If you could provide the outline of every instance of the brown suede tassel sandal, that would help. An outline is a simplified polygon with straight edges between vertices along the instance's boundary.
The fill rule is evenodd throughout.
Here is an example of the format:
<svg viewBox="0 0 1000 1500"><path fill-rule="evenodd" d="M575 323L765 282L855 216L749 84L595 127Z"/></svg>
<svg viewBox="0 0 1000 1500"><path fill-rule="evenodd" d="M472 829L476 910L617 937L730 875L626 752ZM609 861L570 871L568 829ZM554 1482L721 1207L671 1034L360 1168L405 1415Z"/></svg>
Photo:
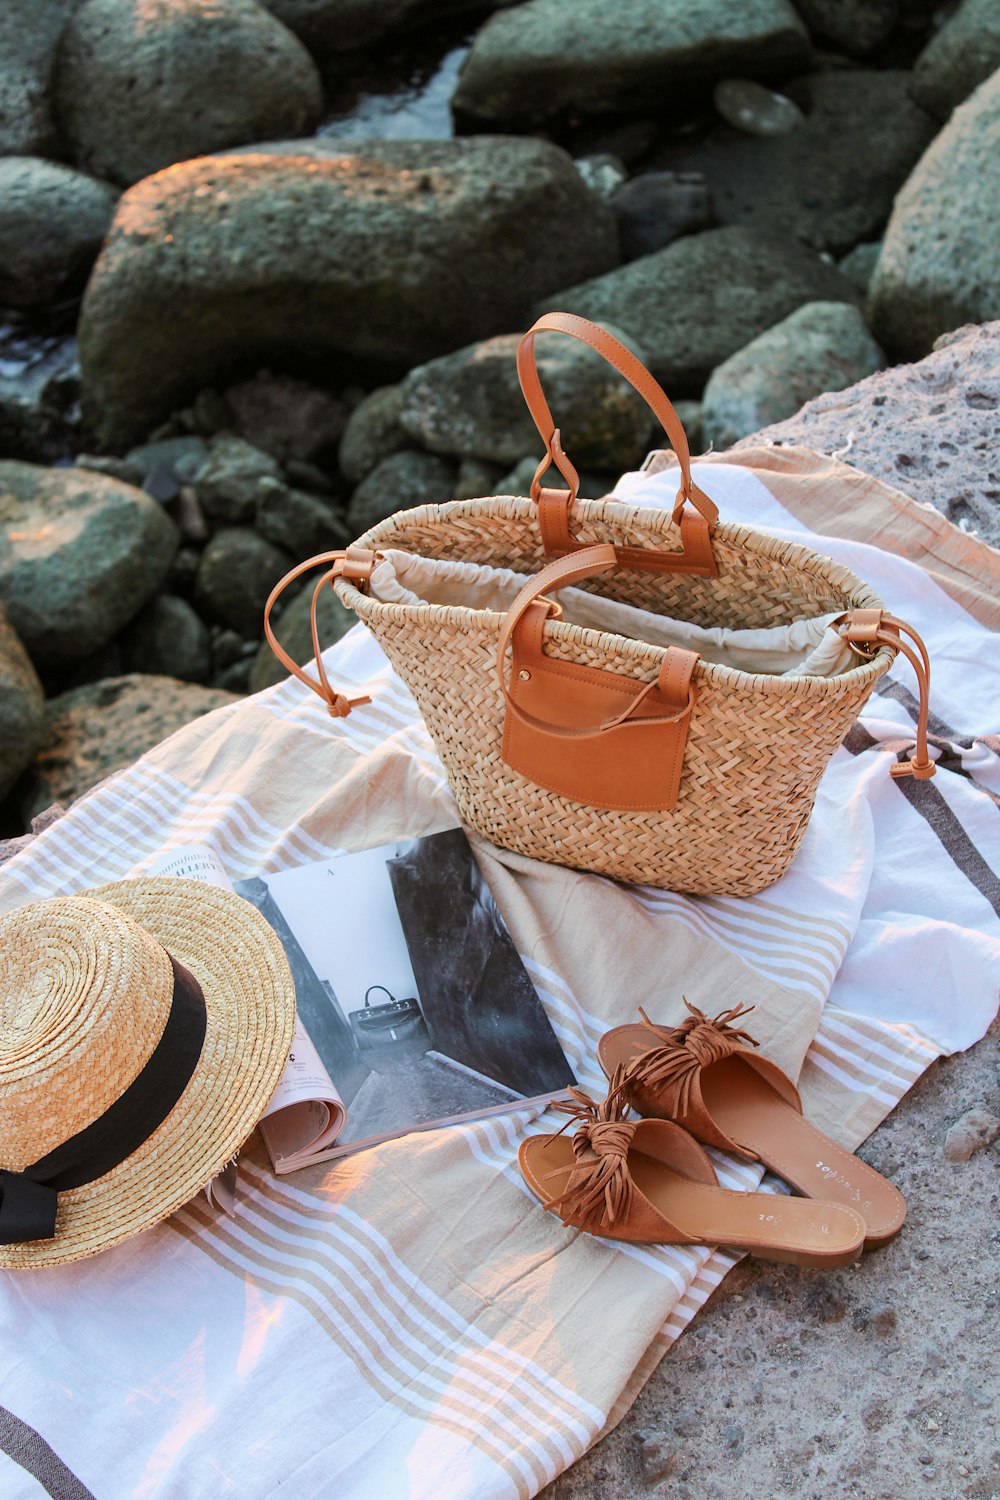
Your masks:
<svg viewBox="0 0 1000 1500"><path fill-rule="evenodd" d="M710 1244L739 1248L762 1260L788 1262L804 1267L833 1268L853 1263L860 1254L865 1235L865 1220L851 1208L832 1203L722 1189L706 1152L680 1126L661 1119L631 1120L621 1069L613 1076L608 1097L598 1105L578 1088L552 1107L577 1119L578 1127L571 1138L562 1132L527 1138L519 1148L519 1162L525 1181L546 1208L560 1215L564 1224L611 1239L640 1244Z"/></svg>
<svg viewBox="0 0 1000 1500"><path fill-rule="evenodd" d="M643 1116L676 1122L702 1142L765 1165L802 1196L849 1206L862 1216L866 1224L866 1249L888 1242L901 1228L906 1212L905 1200L893 1184L804 1119L801 1100L793 1083L776 1064L750 1050L759 1044L736 1025L753 1007L734 1007L711 1020L685 1000L689 1015L679 1027L656 1026L640 1009L643 1024L623 1025L606 1032L598 1044L598 1057L607 1076L620 1077L630 1106Z"/></svg>

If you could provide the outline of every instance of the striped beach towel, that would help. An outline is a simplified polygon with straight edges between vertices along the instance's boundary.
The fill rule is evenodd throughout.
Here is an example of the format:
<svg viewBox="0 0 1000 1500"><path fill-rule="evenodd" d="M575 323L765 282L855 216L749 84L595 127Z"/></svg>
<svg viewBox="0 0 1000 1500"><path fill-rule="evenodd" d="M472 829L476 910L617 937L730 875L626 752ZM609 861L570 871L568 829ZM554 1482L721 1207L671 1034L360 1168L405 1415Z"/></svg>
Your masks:
<svg viewBox="0 0 1000 1500"><path fill-rule="evenodd" d="M615 1424L735 1259L707 1248L617 1246L561 1227L522 1186L515 1153L524 1132L552 1128L528 1111L441 1130L277 1181L254 1143L243 1153L238 1216L225 1219L200 1198L159 1227L90 1261L0 1278L0 1494L12 1500L39 1496L206 1500L287 1493L297 1500L529 1500ZM727 517L807 542L859 574L922 633L932 653L931 742L940 772L931 782L891 781L887 765L914 736L915 687L900 659L830 763L802 849L784 879L754 898L687 897L537 864L476 841L476 852L566 1053L585 1088L604 1089L595 1047L604 1028L688 998L710 1013L744 1001L765 1051L799 1079L808 1115L850 1148L864 1140L935 1057L973 1045L996 1014L1000 947L1000 665L992 632L1000 615L1000 555L879 482L803 450L763 449L695 465L695 477ZM448 787L414 704L361 627L327 654L333 680L372 693L373 705L335 722L293 681L199 720L88 795L0 869L0 910L143 871L172 846L209 843L233 878L275 871L455 823ZM664 458L619 483L628 500L669 506L676 485ZM730 1187L756 1187L759 1170L716 1155L721 1180Z"/></svg>

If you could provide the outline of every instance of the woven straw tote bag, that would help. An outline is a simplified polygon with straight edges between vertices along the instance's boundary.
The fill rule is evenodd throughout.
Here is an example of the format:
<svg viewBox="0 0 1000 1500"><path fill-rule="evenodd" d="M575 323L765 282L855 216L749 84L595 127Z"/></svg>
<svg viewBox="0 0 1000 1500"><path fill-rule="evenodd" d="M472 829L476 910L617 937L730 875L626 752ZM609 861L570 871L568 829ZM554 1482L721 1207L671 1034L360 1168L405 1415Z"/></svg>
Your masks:
<svg viewBox="0 0 1000 1500"><path fill-rule="evenodd" d="M389 516L345 551L325 553L298 566L274 589L265 614L265 634L285 666L324 698L332 715L344 715L368 699L349 698L329 684L314 621L319 591L330 585L369 627L420 706L465 822L495 843L527 856L678 891L743 895L763 890L786 870L802 837L824 767L898 652L903 651L919 677L921 708L914 757L891 764L893 775L933 776L926 743L928 660L922 643L857 576L808 548L718 518L717 506L692 481L688 445L677 415L653 378L617 340L581 317L553 312L539 319L521 341L517 359L521 385L546 449L528 497L499 496L415 507ZM576 498L578 477L562 446L540 384L534 357L534 335L547 329L577 337L606 357L645 399L664 427L679 461L681 482L672 512ZM841 662L834 675L747 670L670 640L671 629L705 640L782 640L818 617ZM269 613L283 587L320 564L326 568L312 596L316 678L293 662L274 637ZM399 586L408 568L433 586L415 594ZM540 480L554 463L568 488L546 488ZM562 606L572 597L582 604L583 623L574 623Z"/></svg>

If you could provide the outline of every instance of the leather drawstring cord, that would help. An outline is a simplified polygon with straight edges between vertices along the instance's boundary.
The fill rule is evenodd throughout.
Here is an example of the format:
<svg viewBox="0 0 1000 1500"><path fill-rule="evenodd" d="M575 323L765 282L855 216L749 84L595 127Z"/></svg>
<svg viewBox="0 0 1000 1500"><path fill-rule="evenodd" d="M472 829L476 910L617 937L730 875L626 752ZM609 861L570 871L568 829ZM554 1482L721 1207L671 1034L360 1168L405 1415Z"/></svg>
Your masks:
<svg viewBox="0 0 1000 1500"><path fill-rule="evenodd" d="M918 683L919 701L915 756L890 766L890 774L896 779L911 776L921 780L933 777L937 768L928 753L927 728L929 709L929 690L930 664L928 652L919 634L905 622L881 609L856 609L831 623L856 654L870 660L879 646L887 646L905 656L913 670ZM904 631L915 643L916 651L901 638Z"/></svg>
<svg viewBox="0 0 1000 1500"><path fill-rule="evenodd" d="M360 547L352 546L347 549L318 554L295 567L272 590L264 607L264 634L274 653L290 673L323 699L331 717L346 717L353 708L372 702L370 695L348 697L332 686L328 678L323 661L318 629L317 612L320 595L324 587L332 587L338 578L344 578L362 585L369 579L378 555ZM272 608L285 588L303 573L322 565L330 565L314 587L311 606L311 635L317 674L315 679L297 664L278 642L271 625Z"/></svg>

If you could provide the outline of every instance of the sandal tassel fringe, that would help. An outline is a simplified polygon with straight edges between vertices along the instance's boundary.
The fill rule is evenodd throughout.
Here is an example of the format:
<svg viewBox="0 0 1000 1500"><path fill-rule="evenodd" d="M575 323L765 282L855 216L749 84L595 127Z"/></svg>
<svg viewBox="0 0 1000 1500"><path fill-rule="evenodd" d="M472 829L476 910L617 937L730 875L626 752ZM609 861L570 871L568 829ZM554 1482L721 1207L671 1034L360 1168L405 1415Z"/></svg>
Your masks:
<svg viewBox="0 0 1000 1500"><path fill-rule="evenodd" d="M690 1014L678 1027L664 1027L653 1023L641 1006L639 1012L647 1028L657 1036L662 1044L641 1054L626 1068L622 1069L622 1086L646 1088L672 1084L678 1088L678 1104L683 1111L689 1109L692 1084L700 1069L731 1055L745 1045L759 1046L754 1038L733 1024L752 1011L754 1007L737 1005L711 1019L684 998L684 1003Z"/></svg>
<svg viewBox="0 0 1000 1500"><path fill-rule="evenodd" d="M569 1088L569 1098L555 1102L552 1108L570 1116L564 1130L575 1120L580 1122L572 1138L575 1165L546 1174L551 1177L570 1173L564 1192L545 1202L544 1207L560 1214L563 1224L568 1227L611 1226L628 1215L633 1201L634 1186L627 1164L628 1152L638 1121L625 1119L630 1109L625 1094L625 1068L615 1069L606 1098L598 1104L583 1091L574 1087Z"/></svg>

